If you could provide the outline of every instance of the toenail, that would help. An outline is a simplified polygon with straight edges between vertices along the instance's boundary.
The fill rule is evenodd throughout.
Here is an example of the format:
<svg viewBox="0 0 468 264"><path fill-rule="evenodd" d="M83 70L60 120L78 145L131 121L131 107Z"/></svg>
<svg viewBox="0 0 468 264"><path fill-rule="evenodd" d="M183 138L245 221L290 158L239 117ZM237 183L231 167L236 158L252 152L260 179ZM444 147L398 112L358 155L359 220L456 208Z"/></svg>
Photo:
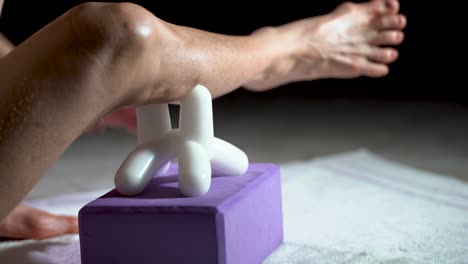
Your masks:
<svg viewBox="0 0 468 264"><path fill-rule="evenodd" d="M379 6L379 12L382 13L386 13L387 11L387 5L385 4L383 4Z"/></svg>
<svg viewBox="0 0 468 264"><path fill-rule="evenodd" d="M399 25L402 25L403 22L402 17L397 17L396 21L398 22L395 24Z"/></svg>
<svg viewBox="0 0 468 264"><path fill-rule="evenodd" d="M404 33L400 32L398 34L398 39L401 40L402 40L404 35L402 34Z"/></svg>
<svg viewBox="0 0 468 264"><path fill-rule="evenodd" d="M388 50L386 54L388 58L393 58L395 54L393 50Z"/></svg>
<svg viewBox="0 0 468 264"><path fill-rule="evenodd" d="M400 26L406 26L406 18L404 16L400 16L399 23Z"/></svg>

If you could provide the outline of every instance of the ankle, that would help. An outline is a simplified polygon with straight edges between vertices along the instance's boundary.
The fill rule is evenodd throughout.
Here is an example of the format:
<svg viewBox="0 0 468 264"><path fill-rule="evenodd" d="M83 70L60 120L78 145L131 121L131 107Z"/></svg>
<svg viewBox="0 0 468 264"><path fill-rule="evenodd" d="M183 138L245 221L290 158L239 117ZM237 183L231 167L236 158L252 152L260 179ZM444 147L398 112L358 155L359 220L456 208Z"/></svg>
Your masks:
<svg viewBox="0 0 468 264"><path fill-rule="evenodd" d="M295 45L293 37L291 34L280 27L263 27L253 32L249 37L255 38L258 43L260 43L259 46L263 53L266 60L264 66L254 78L248 82L247 86L252 83L268 81L276 76L288 68L295 53L294 49Z"/></svg>

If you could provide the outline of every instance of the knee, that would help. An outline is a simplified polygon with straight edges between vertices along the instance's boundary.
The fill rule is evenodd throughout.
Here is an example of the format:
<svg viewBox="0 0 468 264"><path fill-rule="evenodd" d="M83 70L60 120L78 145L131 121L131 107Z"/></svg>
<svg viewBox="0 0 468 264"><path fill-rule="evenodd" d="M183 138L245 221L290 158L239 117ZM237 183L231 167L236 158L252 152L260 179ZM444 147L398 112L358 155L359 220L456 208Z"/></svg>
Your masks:
<svg viewBox="0 0 468 264"><path fill-rule="evenodd" d="M153 44L157 34L158 26L158 19L148 11L142 7L135 4L127 3L85 3L73 8L70 13L72 27L81 46L93 51L104 51L119 56L126 52L132 52L132 55L137 55Z"/></svg>

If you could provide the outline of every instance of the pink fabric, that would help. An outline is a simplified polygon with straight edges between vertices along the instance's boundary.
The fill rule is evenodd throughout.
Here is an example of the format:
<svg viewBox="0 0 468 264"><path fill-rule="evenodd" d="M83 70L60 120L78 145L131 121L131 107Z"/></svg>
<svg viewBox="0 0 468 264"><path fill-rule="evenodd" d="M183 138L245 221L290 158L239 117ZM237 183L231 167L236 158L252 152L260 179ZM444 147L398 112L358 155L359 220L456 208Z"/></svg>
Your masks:
<svg viewBox="0 0 468 264"><path fill-rule="evenodd" d="M137 125L135 108L125 107L127 108L122 108L117 110L102 118L95 126L91 128L88 132L95 133L103 133L106 128L125 128L132 133L136 133Z"/></svg>

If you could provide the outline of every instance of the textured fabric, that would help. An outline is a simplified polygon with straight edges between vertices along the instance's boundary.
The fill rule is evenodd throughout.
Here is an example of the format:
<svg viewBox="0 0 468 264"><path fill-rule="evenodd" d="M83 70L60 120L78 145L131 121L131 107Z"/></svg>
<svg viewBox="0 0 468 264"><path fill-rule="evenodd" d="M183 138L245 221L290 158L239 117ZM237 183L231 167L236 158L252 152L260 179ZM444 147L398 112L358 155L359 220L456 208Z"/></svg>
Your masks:
<svg viewBox="0 0 468 264"><path fill-rule="evenodd" d="M366 151L356 151L309 161L282 164L285 243L266 260L265 264L314 263L441 263L468 263L468 185L451 177L429 173L386 160ZM77 236L64 236L42 241L17 241L0 243L0 263L79 263L79 245ZM103 190L90 193L70 195L29 202L34 206L58 213L75 214L81 206L107 191Z"/></svg>

